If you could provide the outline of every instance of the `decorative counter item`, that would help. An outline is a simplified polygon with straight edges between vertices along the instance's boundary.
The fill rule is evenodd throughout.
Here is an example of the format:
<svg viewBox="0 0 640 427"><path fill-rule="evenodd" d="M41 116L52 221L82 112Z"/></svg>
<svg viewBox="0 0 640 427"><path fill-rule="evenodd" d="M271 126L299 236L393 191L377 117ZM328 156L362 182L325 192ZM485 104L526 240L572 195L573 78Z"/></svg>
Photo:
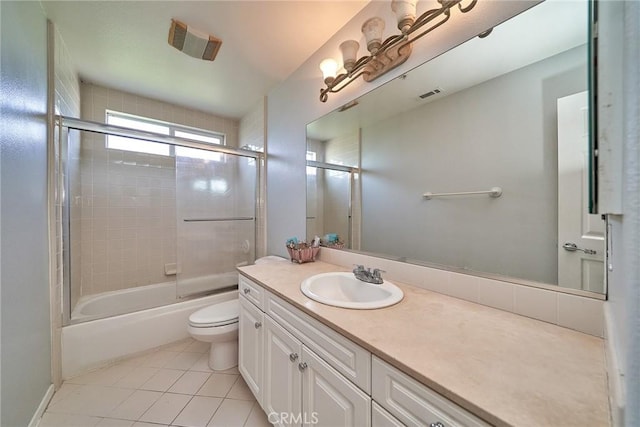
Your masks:
<svg viewBox="0 0 640 427"><path fill-rule="evenodd" d="M335 249L344 249L345 245L344 242L342 242L339 241L334 243L329 243L322 245L328 248Z"/></svg>
<svg viewBox="0 0 640 427"><path fill-rule="evenodd" d="M324 236L324 237L320 242L321 246L322 246L335 249L343 249L345 245L343 241L341 241L339 235L335 233L329 233Z"/></svg>
<svg viewBox="0 0 640 427"><path fill-rule="evenodd" d="M315 239L312 245L309 244L303 241L299 243L296 237L287 240L286 245L291 261L291 262L298 263L314 262L320 248L318 247L319 239Z"/></svg>

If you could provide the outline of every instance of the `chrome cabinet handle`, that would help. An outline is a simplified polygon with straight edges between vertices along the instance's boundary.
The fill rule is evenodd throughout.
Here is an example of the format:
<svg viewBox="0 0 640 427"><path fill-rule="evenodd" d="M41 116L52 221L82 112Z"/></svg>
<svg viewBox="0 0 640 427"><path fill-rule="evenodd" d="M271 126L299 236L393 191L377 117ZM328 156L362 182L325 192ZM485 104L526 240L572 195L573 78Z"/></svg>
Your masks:
<svg viewBox="0 0 640 427"><path fill-rule="evenodd" d="M255 322L255 324L254 325L256 329L259 329L262 325L262 323L260 322Z"/></svg>
<svg viewBox="0 0 640 427"><path fill-rule="evenodd" d="M304 371L308 366L306 362L302 362L298 364L298 367L300 371Z"/></svg>
<svg viewBox="0 0 640 427"><path fill-rule="evenodd" d="M291 361L292 362L296 362L294 361L298 359L298 357L299 357L297 353L291 353L289 357Z"/></svg>
<svg viewBox="0 0 640 427"><path fill-rule="evenodd" d="M244 294L249 294L250 292L250 288L244 288L243 290Z"/></svg>
<svg viewBox="0 0 640 427"><path fill-rule="evenodd" d="M440 422L434 422L436 423L432 423L431 422L430 427L446 427Z"/></svg>
<svg viewBox="0 0 640 427"><path fill-rule="evenodd" d="M563 244L563 248L566 250L571 252L580 251L584 252L585 254L594 255L598 252L597 251L590 249L585 249L579 248L575 243L569 242L567 242Z"/></svg>

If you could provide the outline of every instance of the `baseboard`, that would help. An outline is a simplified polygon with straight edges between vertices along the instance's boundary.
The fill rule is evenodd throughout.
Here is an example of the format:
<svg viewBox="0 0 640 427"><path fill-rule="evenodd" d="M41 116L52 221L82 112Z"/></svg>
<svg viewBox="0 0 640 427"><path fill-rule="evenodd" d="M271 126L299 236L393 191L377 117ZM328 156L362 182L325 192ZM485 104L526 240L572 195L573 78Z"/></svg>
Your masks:
<svg viewBox="0 0 640 427"><path fill-rule="evenodd" d="M617 334L614 328L613 318L611 312L611 304L605 301L604 308L605 347L606 362L609 392L609 398L612 422L613 427L624 426L625 398L624 381L624 374L620 366L618 356L616 350L618 341Z"/></svg>
<svg viewBox="0 0 640 427"><path fill-rule="evenodd" d="M43 415L46 409L54 394L54 386L55 385L51 384L44 396L41 402L27 427L36 427L38 426Z"/></svg>

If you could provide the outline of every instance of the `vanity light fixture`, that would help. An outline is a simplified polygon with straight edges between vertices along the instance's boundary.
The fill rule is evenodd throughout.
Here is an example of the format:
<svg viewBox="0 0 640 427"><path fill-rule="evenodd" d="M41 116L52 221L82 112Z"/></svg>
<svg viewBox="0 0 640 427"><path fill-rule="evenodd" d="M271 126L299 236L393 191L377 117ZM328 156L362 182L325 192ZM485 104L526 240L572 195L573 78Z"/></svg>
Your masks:
<svg viewBox="0 0 640 427"><path fill-rule="evenodd" d="M467 13L476 6L477 0L472 0L468 6L464 7L461 0L437 0L441 7L434 9L428 10L416 18L416 6L417 0L392 0L391 7L396 16L397 26L401 33L382 40L385 22L382 18L374 17L367 20L362 26L362 32L365 37L368 54L358 59L357 54L360 44L354 40L348 40L340 44L340 49L342 54L344 71L338 74L338 63L333 59L324 59L320 65L326 87L320 90L320 102L327 102L328 94L338 92L362 75L365 82L370 82L405 62L411 54L412 48L412 43L448 21L451 15L451 10L457 5L461 13Z"/></svg>

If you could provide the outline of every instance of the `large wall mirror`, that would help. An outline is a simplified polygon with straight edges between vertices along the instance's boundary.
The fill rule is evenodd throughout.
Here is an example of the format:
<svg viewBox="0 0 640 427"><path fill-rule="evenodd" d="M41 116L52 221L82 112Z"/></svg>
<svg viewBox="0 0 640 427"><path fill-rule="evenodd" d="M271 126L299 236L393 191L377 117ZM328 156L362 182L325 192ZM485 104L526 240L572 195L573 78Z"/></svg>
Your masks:
<svg viewBox="0 0 640 427"><path fill-rule="evenodd" d="M551 285L598 294L604 294L604 221L597 215L588 214L589 196L588 21L588 1L545 1L494 28L487 38L474 38L331 113L307 125L307 237L339 235L346 248L395 259L534 285Z"/></svg>

